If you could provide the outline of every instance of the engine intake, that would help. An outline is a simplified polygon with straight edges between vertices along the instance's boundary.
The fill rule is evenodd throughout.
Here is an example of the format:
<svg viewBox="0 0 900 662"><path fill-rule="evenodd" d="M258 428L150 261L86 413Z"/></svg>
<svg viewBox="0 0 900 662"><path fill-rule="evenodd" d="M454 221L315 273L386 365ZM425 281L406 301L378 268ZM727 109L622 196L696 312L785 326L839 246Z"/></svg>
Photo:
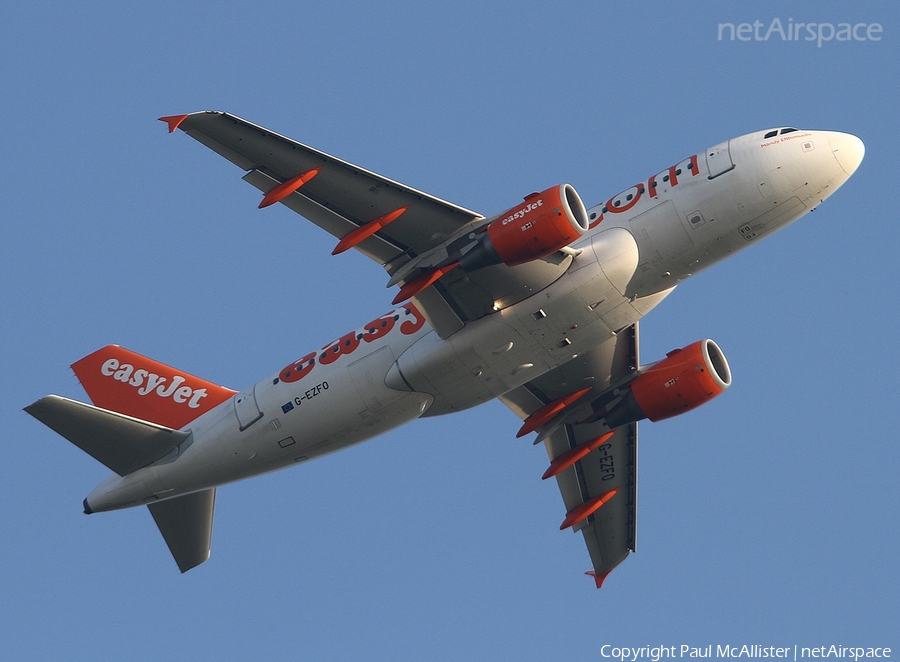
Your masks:
<svg viewBox="0 0 900 662"><path fill-rule="evenodd" d="M497 216L482 233L476 246L464 254L460 260L460 266L467 271L501 263L511 266L523 264L548 255L572 243L587 231L589 222L585 206L574 188L568 184L562 184L525 197L524 202Z"/></svg>
<svg viewBox="0 0 900 662"><path fill-rule="evenodd" d="M731 374L726 358L716 343L709 339L704 339L668 353L666 358L646 368L627 386L628 392L605 416L606 424L611 428L646 418L654 422L678 415L702 405L723 392L731 383Z"/></svg>

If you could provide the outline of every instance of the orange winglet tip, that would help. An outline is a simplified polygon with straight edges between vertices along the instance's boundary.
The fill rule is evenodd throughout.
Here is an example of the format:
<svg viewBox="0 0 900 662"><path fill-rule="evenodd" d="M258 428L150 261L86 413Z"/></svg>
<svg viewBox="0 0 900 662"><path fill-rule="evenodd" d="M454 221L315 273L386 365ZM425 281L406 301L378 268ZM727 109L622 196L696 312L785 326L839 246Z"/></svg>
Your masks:
<svg viewBox="0 0 900 662"><path fill-rule="evenodd" d="M391 303L397 304L414 296L460 265L458 261L451 264L436 268L430 271L424 273L402 286L400 290Z"/></svg>
<svg viewBox="0 0 900 662"><path fill-rule="evenodd" d="M591 390L590 386L558 399L546 405L528 417L523 424L515 436L518 438L535 430L543 425Z"/></svg>
<svg viewBox="0 0 900 662"><path fill-rule="evenodd" d="M166 116L158 118L158 120L167 123L168 127L168 132L173 133L189 115L187 114L180 115Z"/></svg>
<svg viewBox="0 0 900 662"><path fill-rule="evenodd" d="M599 589L602 587L603 583L612 571L612 569L604 573L599 574L594 571L595 570L591 570L584 573L587 575L593 577L595 584L596 588Z"/></svg>
<svg viewBox="0 0 900 662"><path fill-rule="evenodd" d="M280 184L266 193L258 208L262 209L278 202L282 200L294 192L314 177L318 173L322 166L320 166L294 177Z"/></svg>
<svg viewBox="0 0 900 662"><path fill-rule="evenodd" d="M410 206L406 205L369 222L355 229L343 237L332 252L333 256L344 252L354 247L370 236L401 216Z"/></svg>
<svg viewBox="0 0 900 662"><path fill-rule="evenodd" d="M587 518L613 497L618 492L619 488L615 488L612 490L592 498L578 506L568 513L560 527L561 531Z"/></svg>
<svg viewBox="0 0 900 662"><path fill-rule="evenodd" d="M580 445L565 452L553 460L548 468L543 475L541 479L546 479L556 475L561 472L570 467L607 441L614 435L615 431L613 430L589 442Z"/></svg>

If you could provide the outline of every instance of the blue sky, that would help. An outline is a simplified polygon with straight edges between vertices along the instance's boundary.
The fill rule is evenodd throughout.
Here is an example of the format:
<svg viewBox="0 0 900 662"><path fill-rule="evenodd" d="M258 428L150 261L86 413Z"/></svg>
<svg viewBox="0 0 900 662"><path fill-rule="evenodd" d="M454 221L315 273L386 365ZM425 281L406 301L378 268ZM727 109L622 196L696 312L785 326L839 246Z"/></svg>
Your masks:
<svg viewBox="0 0 900 662"><path fill-rule="evenodd" d="M900 654L898 426L896 175L900 11L895 3L513 2L162 3L20 3L0 10L0 114L5 128L0 255L0 418L4 427L0 562L0 657L7 659L485 659L600 659L601 646L663 645L891 646ZM491 215L532 191L569 181L590 205L706 146L758 129L785 125L855 132L868 146L863 166L838 193L795 225L684 284L642 323L642 358L648 362L699 338L713 337L729 358L735 383L721 398L680 418L641 426L638 549L597 591L583 574L590 564L580 535L557 531L564 509L554 484L540 480L547 456L526 439L514 439L519 421L498 402L447 418L429 419L307 465L219 489L211 560L182 577L145 509L84 517L80 502L108 471L20 410L47 392L86 399L68 365L111 342L239 389L392 307L382 271L358 254L331 257L332 238L281 206L258 212L258 192L240 180L241 171L183 135L168 136L156 117L204 109L222 109L467 208ZM774 20L883 25L880 42L718 41L718 24Z"/></svg>

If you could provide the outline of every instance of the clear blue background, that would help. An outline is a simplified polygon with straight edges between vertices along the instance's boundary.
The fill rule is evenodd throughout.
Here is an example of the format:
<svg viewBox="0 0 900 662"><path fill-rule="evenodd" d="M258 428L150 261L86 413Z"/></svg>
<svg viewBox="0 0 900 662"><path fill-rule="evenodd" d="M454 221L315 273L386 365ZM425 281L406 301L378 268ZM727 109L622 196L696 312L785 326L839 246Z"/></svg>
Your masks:
<svg viewBox="0 0 900 662"><path fill-rule="evenodd" d="M891 646L900 655L897 307L898 5L892 2L559 2L163 2L7 3L0 11L0 117L4 129L0 258L0 420L3 440L0 467L0 659L106 660L599 659L601 646L742 644ZM68 364L111 341L219 383L241 388L392 307L382 270L355 252L332 258L333 238L281 206L258 212L259 192L239 180L243 172L180 133L170 136L156 117L211 108L224 110L486 215L506 209L528 193L566 180L592 205L712 143L752 131L784 125L855 132L868 146L863 166L838 193L797 224L679 287L641 326L645 362L702 337L713 337L729 356L735 383L723 397L681 418L642 426L638 550L597 591L583 572L591 567L580 535L557 531L564 510L555 485L538 479L547 464L543 450L513 436L520 422L498 402L447 418L425 420L320 461L219 489L211 560L182 577L145 508L84 517L80 501L108 471L20 410L48 392L85 399ZM718 42L718 23L781 20L883 24L880 42Z"/></svg>

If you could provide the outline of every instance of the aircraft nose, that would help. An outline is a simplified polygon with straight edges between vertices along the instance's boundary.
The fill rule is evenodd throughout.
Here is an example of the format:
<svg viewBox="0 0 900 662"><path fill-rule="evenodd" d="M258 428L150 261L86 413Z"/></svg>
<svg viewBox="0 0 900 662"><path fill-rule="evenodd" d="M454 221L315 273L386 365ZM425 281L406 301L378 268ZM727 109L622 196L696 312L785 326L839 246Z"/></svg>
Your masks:
<svg viewBox="0 0 900 662"><path fill-rule="evenodd" d="M857 137L851 134L839 133L829 139L830 146L835 157L841 167L848 176L853 174L861 163L865 153L865 147L863 142Z"/></svg>

